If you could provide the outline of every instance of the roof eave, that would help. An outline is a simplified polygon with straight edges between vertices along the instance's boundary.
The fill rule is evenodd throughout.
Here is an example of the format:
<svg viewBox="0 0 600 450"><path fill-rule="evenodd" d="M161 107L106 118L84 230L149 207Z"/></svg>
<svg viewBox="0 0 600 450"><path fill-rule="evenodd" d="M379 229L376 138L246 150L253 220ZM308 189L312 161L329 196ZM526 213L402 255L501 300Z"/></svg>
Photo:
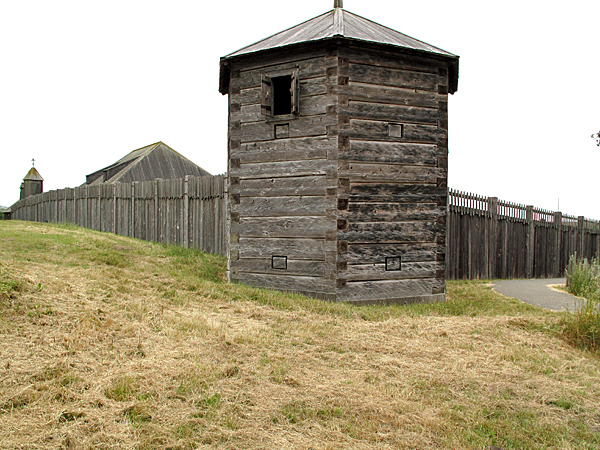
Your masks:
<svg viewBox="0 0 600 450"><path fill-rule="evenodd" d="M431 57L448 60L449 66L449 84L448 89L450 94L454 94L457 90L458 80L459 56L449 53L445 54L404 47L396 45L358 39L340 35L334 35L321 39L286 45L278 47L274 47L258 51L245 53L232 56L221 57L220 62L219 92L224 95L229 94L230 66L230 62L240 60L250 56L261 55L288 49L314 46L329 41L350 41L376 47L381 47Z"/></svg>

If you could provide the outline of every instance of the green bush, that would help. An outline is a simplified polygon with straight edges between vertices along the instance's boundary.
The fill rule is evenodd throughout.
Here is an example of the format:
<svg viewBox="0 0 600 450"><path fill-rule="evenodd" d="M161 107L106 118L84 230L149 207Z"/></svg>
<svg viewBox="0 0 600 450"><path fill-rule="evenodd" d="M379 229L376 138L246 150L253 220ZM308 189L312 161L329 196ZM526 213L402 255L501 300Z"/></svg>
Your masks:
<svg viewBox="0 0 600 450"><path fill-rule="evenodd" d="M576 255L569 260L566 273L568 290L575 295L583 297L590 300L600 301L600 260L593 258L589 263L587 259L577 260Z"/></svg>
<svg viewBox="0 0 600 450"><path fill-rule="evenodd" d="M577 261L576 257L571 257L567 269L567 288L572 294L583 297L578 303L574 313L563 318L561 323L565 337L574 344L580 347L598 352L600 351L600 263L596 258L589 261L585 259Z"/></svg>

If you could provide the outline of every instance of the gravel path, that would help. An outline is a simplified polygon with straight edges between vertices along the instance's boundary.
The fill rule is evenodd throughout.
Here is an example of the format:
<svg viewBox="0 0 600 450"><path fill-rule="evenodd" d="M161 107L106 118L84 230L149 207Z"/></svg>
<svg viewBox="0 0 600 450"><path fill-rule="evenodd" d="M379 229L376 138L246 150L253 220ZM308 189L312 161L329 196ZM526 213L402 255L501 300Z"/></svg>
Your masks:
<svg viewBox="0 0 600 450"><path fill-rule="evenodd" d="M565 278L557 278L553 279L510 280L500 280L492 282L494 290L506 296L518 299L524 302L552 310L559 311L565 310L574 311L576 306L577 297L567 293L551 289L549 285L564 285L566 282Z"/></svg>

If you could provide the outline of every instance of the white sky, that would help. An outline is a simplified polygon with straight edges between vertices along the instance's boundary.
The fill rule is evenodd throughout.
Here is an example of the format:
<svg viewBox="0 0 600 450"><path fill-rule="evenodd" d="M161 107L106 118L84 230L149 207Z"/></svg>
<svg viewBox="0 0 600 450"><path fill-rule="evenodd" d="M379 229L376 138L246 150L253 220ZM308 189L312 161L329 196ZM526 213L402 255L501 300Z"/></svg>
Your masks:
<svg viewBox="0 0 600 450"><path fill-rule="evenodd" d="M333 0L284 1L280 0L242 1L156 0L0 0L0 205L8 206L18 200L20 184L34 157L46 191L80 185L88 174L112 163L133 150L161 140L213 174L226 171L227 99L218 92L219 57L332 9ZM399 0L344 0L345 9L461 56L458 91L449 102L449 187L551 210L561 209L564 213L600 219L600 150L590 135L600 129L599 0L506 0L499 2L448 0L407 1Z"/></svg>

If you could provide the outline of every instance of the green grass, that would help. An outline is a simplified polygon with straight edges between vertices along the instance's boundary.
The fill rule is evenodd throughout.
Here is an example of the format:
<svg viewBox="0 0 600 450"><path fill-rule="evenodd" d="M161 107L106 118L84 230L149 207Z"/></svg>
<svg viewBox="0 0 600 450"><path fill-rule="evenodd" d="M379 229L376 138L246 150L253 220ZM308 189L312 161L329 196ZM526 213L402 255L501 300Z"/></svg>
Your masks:
<svg viewBox="0 0 600 450"><path fill-rule="evenodd" d="M197 251L145 242L75 227L13 221L0 224L0 279L5 292L0 303L0 338L3 343L0 377L5 381L0 392L0 428L9 430L2 446L17 449L26 439L70 447L55 438L68 435L72 447L149 449L390 448L479 450L494 444L504 449L600 449L600 386L600 361L594 352L566 345L560 324L568 314L551 312L498 295L486 281L448 281L446 303L376 306L352 306L225 282L226 259Z"/></svg>
<svg viewBox="0 0 600 450"><path fill-rule="evenodd" d="M567 269L567 289L572 293L583 298L578 300L576 309L572 315L566 316L561 321L563 336L577 346L600 354L600 261L593 259L589 262L585 259L579 261L574 256L569 262Z"/></svg>

